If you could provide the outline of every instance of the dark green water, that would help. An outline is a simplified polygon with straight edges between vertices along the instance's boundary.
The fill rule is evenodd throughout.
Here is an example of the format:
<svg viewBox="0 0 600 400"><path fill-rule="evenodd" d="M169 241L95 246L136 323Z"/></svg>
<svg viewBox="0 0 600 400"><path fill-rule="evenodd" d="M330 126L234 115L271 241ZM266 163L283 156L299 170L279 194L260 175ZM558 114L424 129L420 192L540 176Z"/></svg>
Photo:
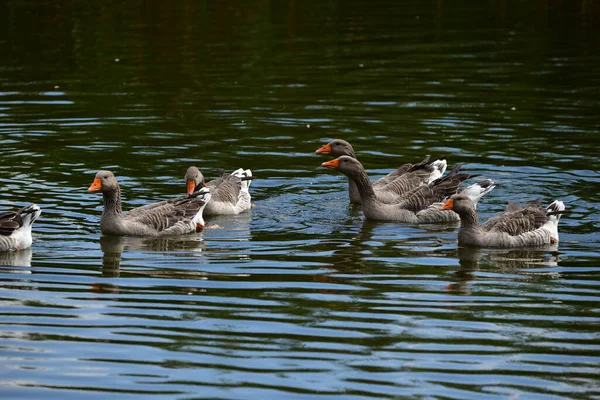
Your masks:
<svg viewBox="0 0 600 400"><path fill-rule="evenodd" d="M600 221L599 216L600 84L600 8L597 1L292 1L251 1L251 5L186 0L177 3L128 1L100 5L82 1L0 2L0 207L9 208L35 201L44 211L35 225L32 250L0 255L0 398L76 399L91 398L350 399L600 399ZM499 186L478 206L483 219L503 210L508 201L563 199L569 212L561 219L559 248L515 251L475 251L456 247L456 226L417 226L364 222L359 208L348 207L345 177L318 166L327 159L313 154L323 143L338 137L350 140L372 178L429 154L445 154L450 164L464 163L464 170L496 180ZM125 209L184 192L183 176L188 165L197 165L210 177L219 169L251 168L257 178L250 187L255 206L249 214L210 220L223 228L161 240L100 237L101 196L85 192L98 169L113 169L122 186Z"/></svg>

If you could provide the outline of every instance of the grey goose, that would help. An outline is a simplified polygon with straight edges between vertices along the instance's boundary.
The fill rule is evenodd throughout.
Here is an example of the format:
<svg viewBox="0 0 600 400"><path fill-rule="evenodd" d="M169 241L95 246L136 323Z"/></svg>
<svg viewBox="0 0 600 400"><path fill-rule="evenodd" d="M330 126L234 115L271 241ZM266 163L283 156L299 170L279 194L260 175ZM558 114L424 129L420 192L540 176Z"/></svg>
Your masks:
<svg viewBox="0 0 600 400"><path fill-rule="evenodd" d="M204 228L204 223L202 212L211 197L209 188L204 188L192 194L139 207L129 210L124 216L122 212L120 187L114 174L110 171L100 171L96 175L92 185L88 188L89 192L101 192L103 196L104 208L100 223L102 233L124 236L155 236L178 235L195 232L197 228Z"/></svg>
<svg viewBox="0 0 600 400"><path fill-rule="evenodd" d="M373 190L378 200L384 203L393 203L398 201L398 197L418 186L429 183L442 176L447 166L446 160L442 159L430 160L429 156L422 161L416 164L408 163L401 166L373 183ZM335 139L315 151L316 154L328 154L335 158L345 155L357 159L356 155L352 146L349 142L341 139ZM350 202L354 204L361 204L361 198L358 189L353 181L349 179L349 194Z"/></svg>
<svg viewBox="0 0 600 400"><path fill-rule="evenodd" d="M382 221L392 221L414 223L434 223L458 221L460 217L455 213L450 213L442 210L443 201L460 190L458 185L465 180L478 175L459 173L460 165L456 166L449 174L428 184L419 186L406 193L399 198L398 202L391 204L384 203L377 199L372 185L362 165L358 160L348 156L342 156L336 159L323 163L322 166L332 169L336 169L341 172L354 182L361 197L363 213L366 219ZM488 179L465 188L464 192L473 197L475 203L484 195L492 190L494 182Z"/></svg>
<svg viewBox="0 0 600 400"><path fill-rule="evenodd" d="M511 248L544 246L558 243L558 224L565 207L562 201L556 200L545 208L536 203L521 207L513 203L509 204L507 211L490 219L482 225L479 224L478 216L473 203L469 197L462 193L450 197L442 208L446 210L451 210L459 215L461 220L461 225L458 232L458 244L482 247Z"/></svg>
<svg viewBox="0 0 600 400"><path fill-rule="evenodd" d="M191 165L186 172L185 177L187 189L187 193L190 194L204 187L209 187L212 196L204 211L204 216L223 215L233 215L238 214L251 208L251 196L249 192L249 188L252 177L252 172L248 169L244 170L241 168L232 172L231 174L226 173L221 175L218 179L206 182L203 175L197 167Z"/></svg>

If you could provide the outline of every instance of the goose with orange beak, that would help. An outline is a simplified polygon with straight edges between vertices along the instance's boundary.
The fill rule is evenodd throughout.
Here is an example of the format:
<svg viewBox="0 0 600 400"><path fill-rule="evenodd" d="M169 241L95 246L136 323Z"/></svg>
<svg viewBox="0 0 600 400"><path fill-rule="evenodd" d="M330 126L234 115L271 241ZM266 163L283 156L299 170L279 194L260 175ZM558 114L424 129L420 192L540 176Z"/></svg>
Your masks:
<svg viewBox="0 0 600 400"><path fill-rule="evenodd" d="M203 175L197 167L193 166L188 168L185 177L188 195L204 187L209 187L212 196L204 211L204 216L221 215L235 215L250 209L251 207L251 196L249 192L249 188L253 177L251 170L238 169L229 174L222 174L219 178L206 183Z"/></svg>
<svg viewBox="0 0 600 400"><path fill-rule="evenodd" d="M384 203L393 203L398 201L399 196L410 191L419 186L427 184L441 177L446 169L447 165L446 160L442 159L436 159L431 161L429 156L419 163L414 164L410 163L405 164L376 181L372 184L375 194L378 200ZM315 154L319 154L330 155L335 158L342 156L348 156L352 158L357 159L356 155L352 146L349 142L341 139L335 139L315 151ZM349 179L349 194L350 202L354 204L361 204L361 198L357 188L353 181Z"/></svg>
<svg viewBox="0 0 600 400"><path fill-rule="evenodd" d="M465 180L477 176L459 172L461 165L456 166L449 174L426 185L419 186L399 198L397 203L389 204L381 202L376 196L372 185L362 165L355 159L349 156L342 156L333 160L320 164L324 167L338 170L349 178L356 186L361 198L363 212L366 219L382 221L392 221L414 223L439 223L459 220L458 214L442 210L442 201L459 191L459 184ZM492 180L486 180L462 189L476 202L483 196L494 188Z"/></svg>
<svg viewBox="0 0 600 400"><path fill-rule="evenodd" d="M124 216L122 212L120 187L114 174L110 171L101 171L96 174L93 182L88 189L89 192L101 192L104 200L104 208L100 223L102 233L123 236L157 236L178 235L195 232L197 228L204 228L203 211L211 197L210 189L204 188L189 195L139 207L129 210Z"/></svg>
<svg viewBox="0 0 600 400"><path fill-rule="evenodd" d="M458 244L481 247L512 248L535 247L553 245L558 243L558 225L560 217L564 212L565 207L563 202L556 200L545 208L536 203L523 207L513 204L509 204L508 211L492 218L480 226L473 202L464 192L452 196L442 205L442 210L450 210L460 216L461 224L458 234Z"/></svg>

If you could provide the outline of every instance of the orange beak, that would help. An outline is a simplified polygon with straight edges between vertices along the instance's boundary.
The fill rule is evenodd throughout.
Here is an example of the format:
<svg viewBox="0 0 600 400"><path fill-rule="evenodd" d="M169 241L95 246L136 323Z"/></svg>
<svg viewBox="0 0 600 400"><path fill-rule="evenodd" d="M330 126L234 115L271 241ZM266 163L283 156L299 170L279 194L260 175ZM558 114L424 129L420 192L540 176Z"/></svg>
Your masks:
<svg viewBox="0 0 600 400"><path fill-rule="evenodd" d="M339 165L339 159L333 159L335 160L328 161L321 164L321 166L332 169L338 169Z"/></svg>
<svg viewBox="0 0 600 400"><path fill-rule="evenodd" d="M441 209L444 210L452 210L453 208L453 199L449 199L442 207Z"/></svg>
<svg viewBox="0 0 600 400"><path fill-rule="evenodd" d="M194 181L192 180L187 180L187 194L192 194L194 192L195 186L196 186Z"/></svg>
<svg viewBox="0 0 600 400"><path fill-rule="evenodd" d="M323 146L314 152L316 153L314 154L330 154L331 152L331 145L329 144L327 144Z"/></svg>
<svg viewBox="0 0 600 400"><path fill-rule="evenodd" d="M91 186L87 189L89 193L90 192L94 192L99 191L102 189L102 184L100 178L95 178Z"/></svg>

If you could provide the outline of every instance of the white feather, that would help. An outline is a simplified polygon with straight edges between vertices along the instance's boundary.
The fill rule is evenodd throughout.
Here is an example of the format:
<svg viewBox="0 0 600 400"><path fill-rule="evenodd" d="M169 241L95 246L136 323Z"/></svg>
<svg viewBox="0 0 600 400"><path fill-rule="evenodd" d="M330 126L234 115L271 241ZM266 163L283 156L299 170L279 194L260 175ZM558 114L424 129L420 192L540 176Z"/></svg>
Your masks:
<svg viewBox="0 0 600 400"><path fill-rule="evenodd" d="M479 200L486 194L492 191L495 187L493 180L488 180L492 182L489 186L483 187L478 183L473 184L465 188L462 192L468 196L472 201L474 206L476 207Z"/></svg>
<svg viewBox="0 0 600 400"><path fill-rule="evenodd" d="M559 239L558 230L558 224L560 219L561 213L556 215L549 215L547 220L542 227L544 229L550 231L552 239L555 239L557 243ZM547 207L547 211L565 211L565 206L563 202L558 200L557 199Z"/></svg>
<svg viewBox="0 0 600 400"><path fill-rule="evenodd" d="M430 183L437 179L438 179L442 176L445 171L447 167L447 163L446 160L442 159L443 160L437 160L431 163L431 164L434 168L434 170L430 175L429 179L427 183Z"/></svg>

